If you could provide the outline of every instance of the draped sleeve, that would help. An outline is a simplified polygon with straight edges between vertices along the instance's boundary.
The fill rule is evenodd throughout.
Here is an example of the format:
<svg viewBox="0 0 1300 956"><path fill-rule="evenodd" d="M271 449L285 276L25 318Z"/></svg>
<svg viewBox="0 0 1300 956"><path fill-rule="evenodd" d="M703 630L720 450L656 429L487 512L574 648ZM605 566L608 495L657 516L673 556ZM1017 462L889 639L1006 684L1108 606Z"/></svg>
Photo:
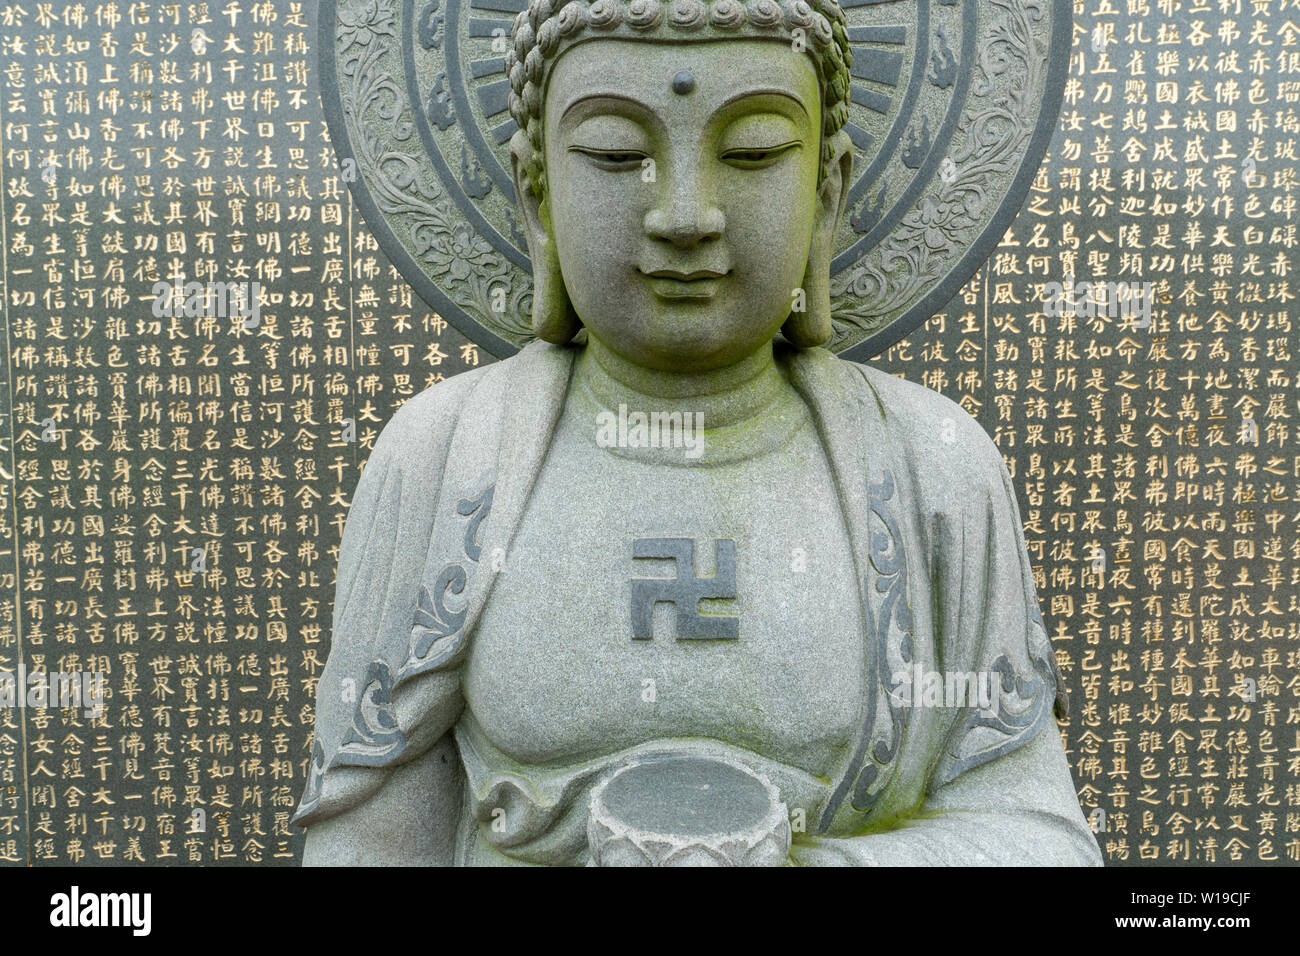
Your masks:
<svg viewBox="0 0 1300 956"><path fill-rule="evenodd" d="M799 865L980 865L1101 866L1100 851L1081 810L1052 710L1063 715L1064 699L1021 536L1019 513L1010 479L994 444L973 434L962 446L960 473L931 472L936 481L917 489L924 506L930 587L923 600L934 609L931 633L918 630L917 660L924 659L942 681L936 685L937 707L915 677L905 698L914 717L907 762L922 770L904 801L914 800L913 810L857 834L834 838L815 837L792 846L791 859ZM965 702L947 699L955 677L965 679ZM971 682L987 680L986 695L972 701ZM926 650L919 642L933 639L933 648Z"/></svg>
<svg viewBox="0 0 1300 956"><path fill-rule="evenodd" d="M839 417L846 430L856 415L866 431L865 486L859 510L871 519L865 534L866 595L883 636L874 643L880 687L867 711L868 725L883 729L861 735L855 760L837 786L818 832L794 843L791 859L800 864L898 865L1009 864L1099 865L1101 854L1082 814L1054 714L1064 717L1066 699L1036 594L1012 480L997 446L964 408L932 390L871 367L856 366L868 392ZM837 453L848 488L856 487L851 448Z"/></svg>
<svg viewBox="0 0 1300 956"><path fill-rule="evenodd" d="M576 351L536 341L511 358L457 375L424 391L403 405L383 430L357 487L344 531L336 588L331 651L317 687L314 737L307 784L294 823L308 827L363 805L393 778L401 797L388 794L393 816L407 820L428 801L430 792L459 795L461 768L449 735L465 707L460 681L472 633L541 463L563 401ZM355 833L339 833L344 843L355 843ZM445 823L451 808L440 808L436 816ZM388 832L386 848L402 840ZM434 747L445 737L450 748ZM418 786L410 784L425 769Z"/></svg>
<svg viewBox="0 0 1300 956"><path fill-rule="evenodd" d="M337 572L331 647L317 686L314 735L307 783L293 823L309 826L358 805L380 788L395 767L421 756L450 727L461 708L458 669L421 674L395 698L393 661L405 656L421 596L421 586L450 439L461 400L478 376L470 372L436 385L406 402L383 429L361 474L346 520Z"/></svg>
<svg viewBox="0 0 1300 956"><path fill-rule="evenodd" d="M999 449L980 424L962 406L932 390L873 368L862 367L886 427L874 456L898 478L891 502L900 539L911 556L908 601L911 610L908 667L891 666L889 698L900 700L923 727L912 738L925 745L929 779L916 781L930 792L968 771L1023 746L1052 724L1053 711L1064 718L1066 699L1038 602L1012 479ZM942 678L939 699L933 700L920 679ZM970 690L986 691L972 707Z"/></svg>
<svg viewBox="0 0 1300 956"><path fill-rule="evenodd" d="M961 448L968 473L960 501L936 514L932 522L934 590L937 596L936 627L943 672L979 689L976 704L958 710L932 776L929 789L934 790L965 772L1022 746L1053 724L1053 712L1063 718L1068 703L1040 609L1024 541L1018 505L1009 473L996 446L977 425Z"/></svg>

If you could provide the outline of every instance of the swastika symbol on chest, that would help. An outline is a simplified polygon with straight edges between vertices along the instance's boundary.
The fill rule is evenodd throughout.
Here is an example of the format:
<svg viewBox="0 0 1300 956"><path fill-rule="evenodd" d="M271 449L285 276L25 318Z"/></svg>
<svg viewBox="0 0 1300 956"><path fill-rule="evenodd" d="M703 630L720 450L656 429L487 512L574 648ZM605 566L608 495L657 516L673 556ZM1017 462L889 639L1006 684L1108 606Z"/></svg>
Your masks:
<svg viewBox="0 0 1300 956"><path fill-rule="evenodd" d="M687 538L642 538L633 541L633 559L672 559L676 565L676 575L671 578L636 578L631 581L632 636L635 641L652 639L652 621L654 604L671 603L675 608L676 636L678 640L733 640L738 638L739 618L732 616L701 614L698 607L700 599L728 599L736 597L736 541L729 539L715 539L716 569L713 577L698 578L695 566L695 541Z"/></svg>

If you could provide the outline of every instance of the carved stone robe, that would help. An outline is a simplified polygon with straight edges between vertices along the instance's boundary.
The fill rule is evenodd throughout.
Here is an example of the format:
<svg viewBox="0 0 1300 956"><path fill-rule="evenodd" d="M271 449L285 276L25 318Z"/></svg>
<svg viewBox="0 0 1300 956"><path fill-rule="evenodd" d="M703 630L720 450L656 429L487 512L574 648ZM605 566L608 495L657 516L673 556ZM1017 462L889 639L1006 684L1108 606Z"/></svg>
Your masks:
<svg viewBox="0 0 1300 956"><path fill-rule="evenodd" d="M1054 657L1038 606L1011 481L997 447L961 407L931 390L817 349L777 351L793 385L808 405L833 473L856 564L857 592L865 623L863 695L856 738L821 791L791 854L797 863L1100 863L1100 854L1081 814L1052 714L1064 709ZM319 683L309 778L294 823L310 828L308 862L465 862L464 845L477 836L517 862L580 862L581 795L601 765L572 769L543 787L482 761L465 724L459 670L473 648L474 629L499 570L491 556L506 553L546 454L581 347L538 343L509 359L447 379L406 402L378 438L353 498L341 547L330 654ZM994 706L911 706L898 677L923 672L995 675ZM506 827L492 827L491 808L505 806Z"/></svg>

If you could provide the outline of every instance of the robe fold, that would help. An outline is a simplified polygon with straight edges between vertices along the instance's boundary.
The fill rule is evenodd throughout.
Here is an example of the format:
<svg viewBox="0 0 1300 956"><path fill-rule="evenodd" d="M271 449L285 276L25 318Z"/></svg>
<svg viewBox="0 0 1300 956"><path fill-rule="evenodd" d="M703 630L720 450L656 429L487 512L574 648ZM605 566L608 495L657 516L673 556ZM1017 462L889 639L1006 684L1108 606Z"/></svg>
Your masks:
<svg viewBox="0 0 1300 956"><path fill-rule="evenodd" d="M820 350L779 349L776 356L811 412L833 474L856 565L857 594L864 616L864 692L855 739L820 792L808 823L806 862L1019 862L1006 826L1035 817L1034 841L1059 841L1059 862L1097 862L1100 856L1077 803L1053 715L1065 706L1055 659L1039 609L1012 483L997 447L961 406L928 389ZM337 578L332 645L318 688L309 778L294 823L312 828L364 804L407 767L424 760L419 789L446 802L444 846L463 843L488 795L514 787L527 804L495 844L526 859L548 860L548 830L570 810L578 770L546 789L479 759L461 694L459 669L472 649L472 635L544 460L581 348L536 342L512 358L453 377L406 401L381 432L359 482L345 526ZM929 831L943 837L899 844L880 835L919 810L949 815ZM988 707L946 700L952 675L989 676L993 693ZM940 700L927 700L926 674L940 675ZM466 790L464 813L446 794ZM963 814L987 817L963 831Z"/></svg>

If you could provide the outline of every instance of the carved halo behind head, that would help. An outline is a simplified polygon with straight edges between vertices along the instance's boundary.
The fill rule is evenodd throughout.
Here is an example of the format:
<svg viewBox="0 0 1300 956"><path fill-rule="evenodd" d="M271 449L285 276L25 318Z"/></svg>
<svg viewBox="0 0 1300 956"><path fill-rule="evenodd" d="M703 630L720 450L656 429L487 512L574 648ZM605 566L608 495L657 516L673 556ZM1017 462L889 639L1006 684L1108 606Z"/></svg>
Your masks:
<svg viewBox="0 0 1300 956"><path fill-rule="evenodd" d="M790 42L803 7L755 0L569 0L537 5L522 18L519 50L510 57L515 77L505 69L513 20L528 0L319 0L320 87L331 137L353 196L385 254L435 313L497 358L511 355L536 336L531 315L538 264L520 225L520 184L533 196L547 181L530 143L546 138L530 124L561 45L598 34L662 42L746 35ZM832 242L829 284L834 329L826 347L858 362L878 355L947 304L998 245L1020 211L1057 124L1069 63L1073 22L1070 0L837 0L816 0L807 9L825 18L836 48L852 50L851 82L812 29L804 29L810 80L831 83L821 105L840 129L829 145L851 142L852 180L846 183L846 209ZM589 25L593 10L598 23L618 17L617 29ZM736 79L751 65L737 56ZM551 51L528 57L539 41Z"/></svg>

